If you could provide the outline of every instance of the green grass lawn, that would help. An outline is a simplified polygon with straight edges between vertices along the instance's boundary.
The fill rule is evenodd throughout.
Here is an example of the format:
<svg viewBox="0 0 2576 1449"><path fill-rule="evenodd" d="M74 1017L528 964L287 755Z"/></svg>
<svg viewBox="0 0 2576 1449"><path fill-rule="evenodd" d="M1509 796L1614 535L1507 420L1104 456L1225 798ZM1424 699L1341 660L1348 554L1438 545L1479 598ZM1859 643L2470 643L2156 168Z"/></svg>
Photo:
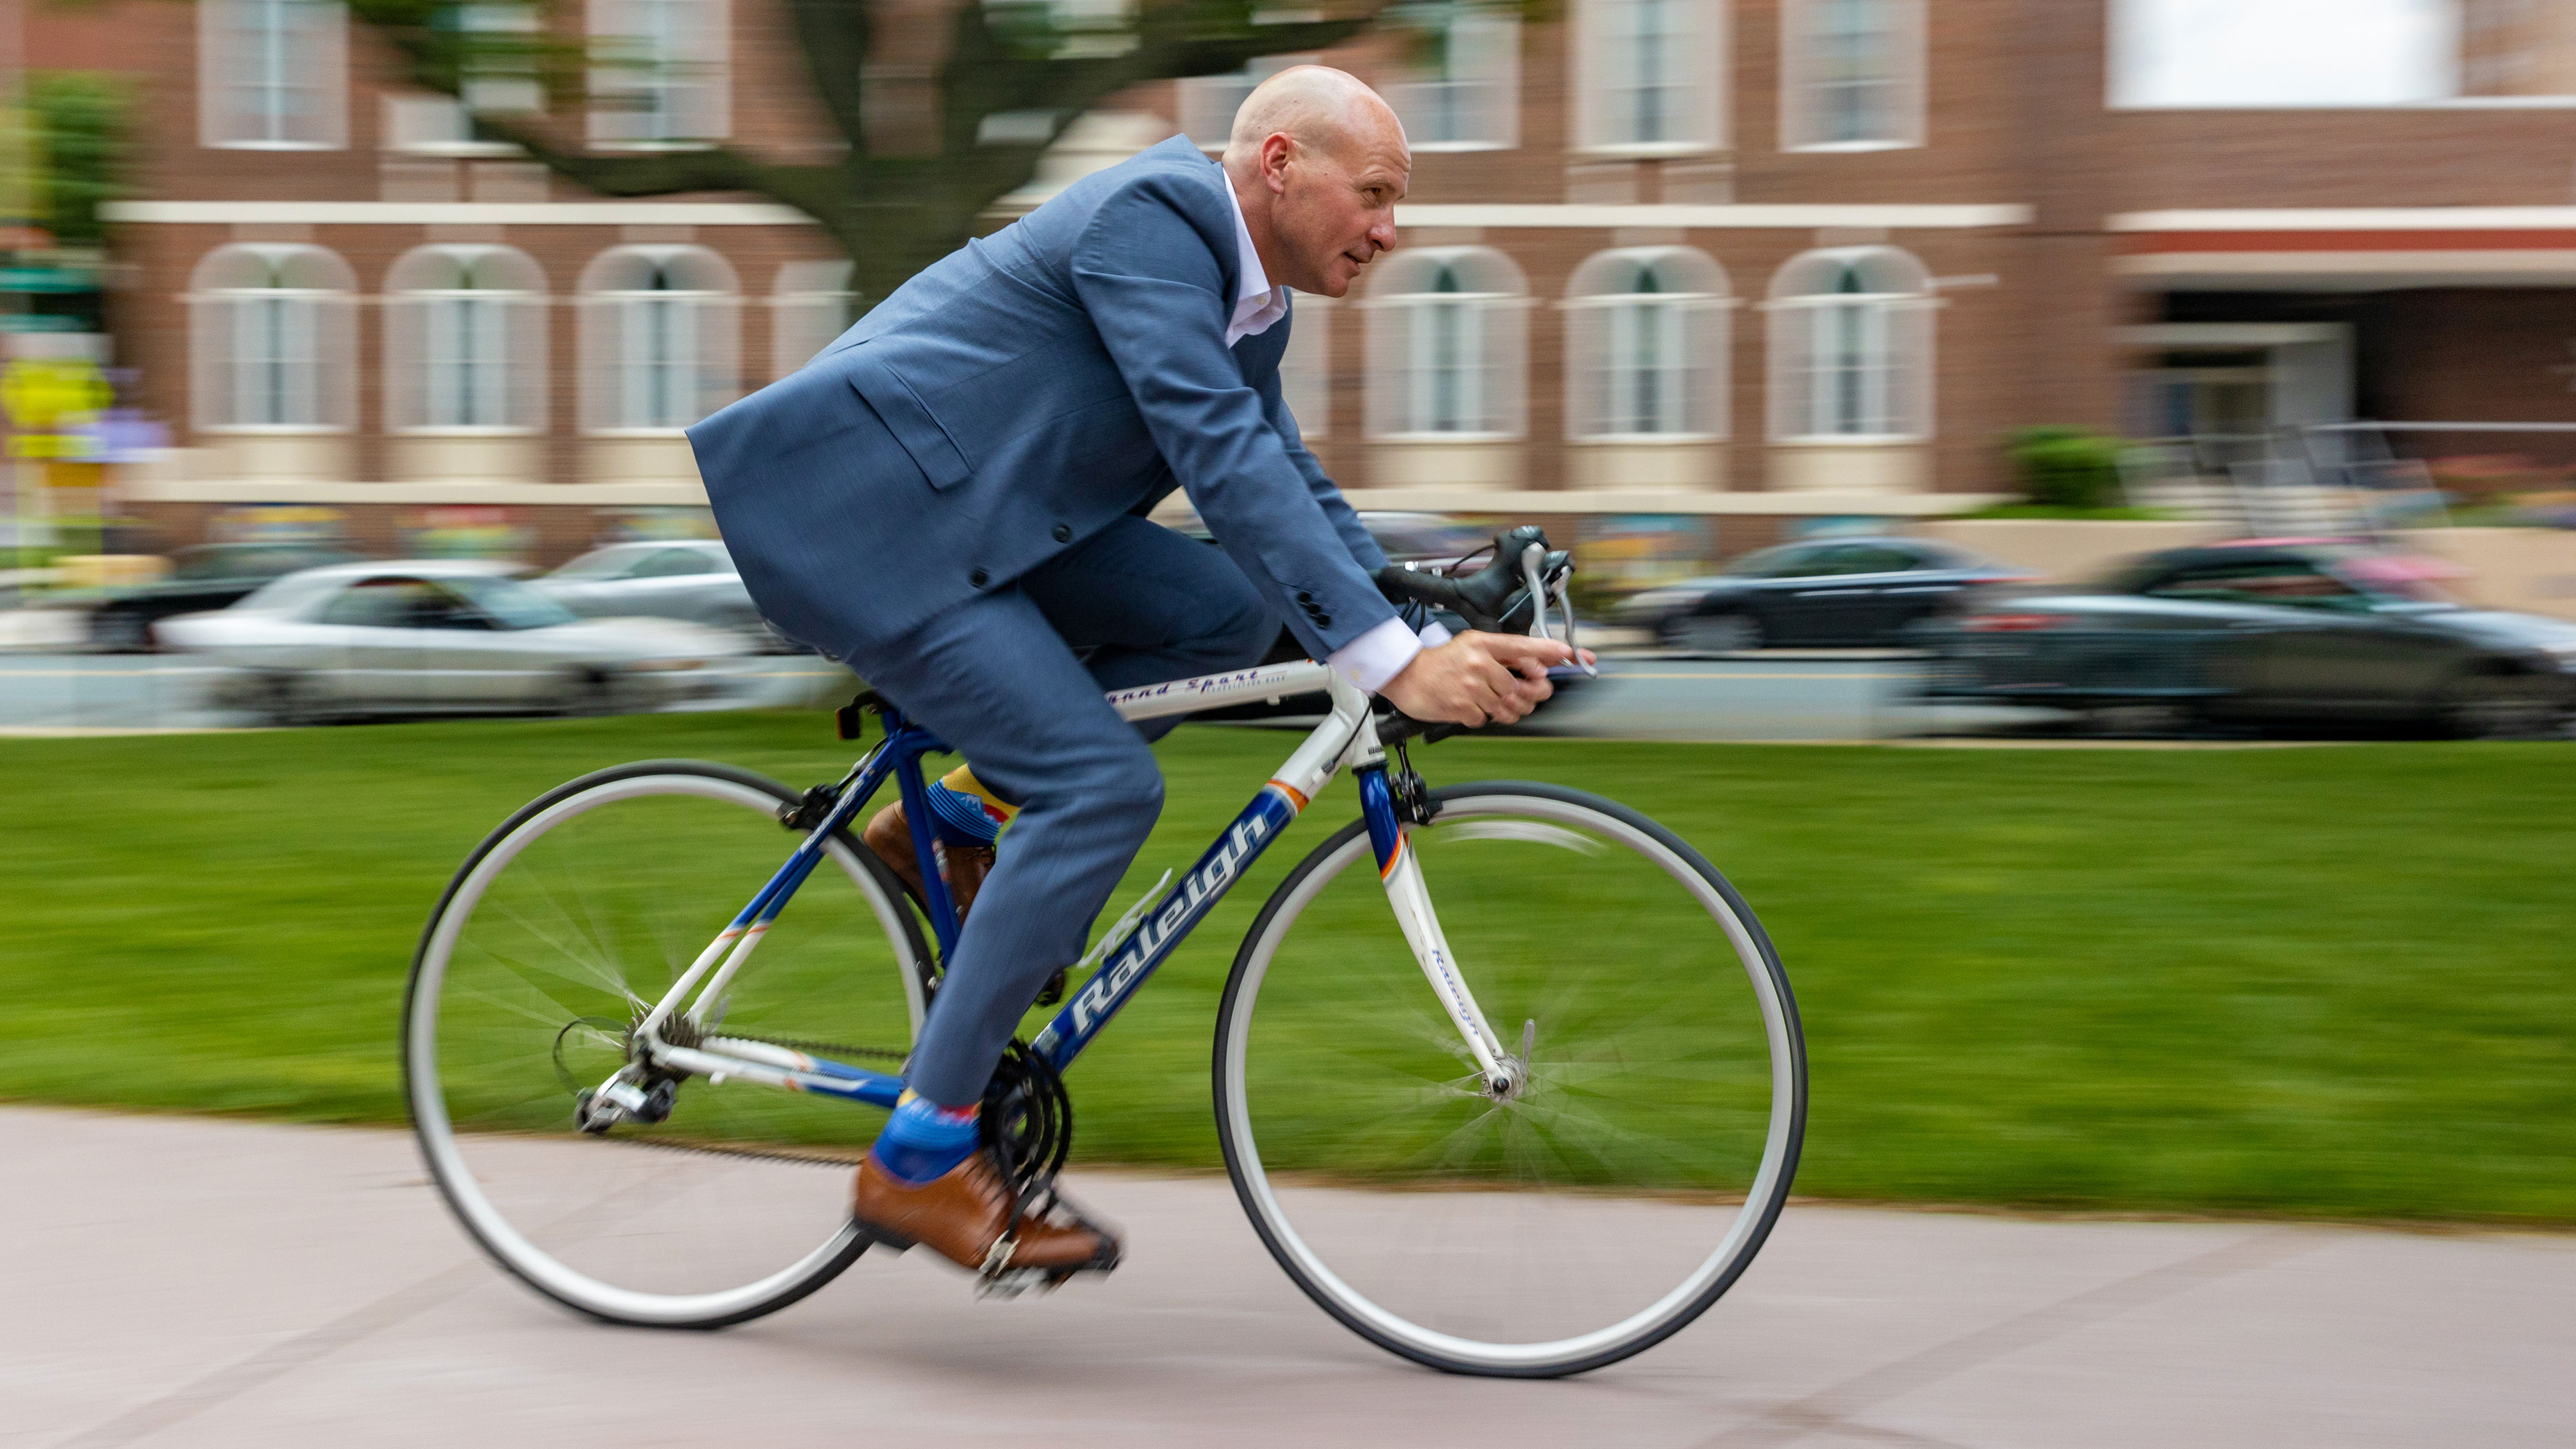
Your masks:
<svg viewBox="0 0 2576 1449"><path fill-rule="evenodd" d="M1797 990L1812 1054L1814 1102L1799 1190L1822 1196L2066 1207L2576 1222L2576 829L2576 749L2561 745L2399 745L2215 752L1948 750L1458 740L1417 755L1432 783L1525 776L1586 788L1641 806L1694 842L1737 883L1775 937ZM465 851L517 804L573 774L631 758L700 755L810 784L845 764L825 716L697 715L572 722L464 723L175 737L0 741L0 1097L367 1122L398 1122L395 1018L421 920ZM1260 864L1074 1073L1084 1158L1207 1167L1216 1161L1207 1090L1210 1025L1235 944L1274 882L1355 807L1340 784ZM1163 824L1125 896L1196 855L1294 742L1282 733L1190 728L1160 747L1172 788Z"/></svg>

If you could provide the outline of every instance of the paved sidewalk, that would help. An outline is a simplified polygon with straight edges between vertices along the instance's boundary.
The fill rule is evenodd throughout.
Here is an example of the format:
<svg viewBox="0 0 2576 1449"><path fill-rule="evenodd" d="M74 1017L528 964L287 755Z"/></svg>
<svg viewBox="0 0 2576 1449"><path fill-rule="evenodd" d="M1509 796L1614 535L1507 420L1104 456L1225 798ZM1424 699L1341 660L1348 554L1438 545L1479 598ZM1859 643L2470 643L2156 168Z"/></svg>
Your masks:
<svg viewBox="0 0 2576 1449"><path fill-rule="evenodd" d="M0 1446L419 1446L1012 1445L1671 1446L1921 1447L2552 1446L2576 1441L2576 1237L2415 1234L2248 1224L2062 1222L1829 1208L1794 1208L1745 1280L1694 1328L1627 1364L1567 1382L1506 1383L1439 1376L1397 1361L1349 1335L1306 1302L1265 1257L1221 1180L1078 1173L1082 1194L1130 1230L1131 1262L1112 1278L1025 1303L977 1304L957 1276L874 1254L813 1299L758 1323L711 1335L608 1330L554 1311L485 1264L452 1226L402 1134L0 1108L8 1188L0 1204Z"/></svg>

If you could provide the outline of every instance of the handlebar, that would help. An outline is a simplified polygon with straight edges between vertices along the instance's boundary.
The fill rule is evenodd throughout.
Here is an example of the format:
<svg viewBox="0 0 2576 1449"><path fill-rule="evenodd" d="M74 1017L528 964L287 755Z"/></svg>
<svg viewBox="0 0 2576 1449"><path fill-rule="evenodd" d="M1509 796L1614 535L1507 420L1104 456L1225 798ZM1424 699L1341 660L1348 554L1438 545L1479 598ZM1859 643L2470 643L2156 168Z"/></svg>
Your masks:
<svg viewBox="0 0 2576 1449"><path fill-rule="evenodd" d="M1389 565L1379 570L1374 580L1390 601L1416 603L1453 612L1479 631L1550 637L1548 611L1554 602L1568 646L1575 644L1575 625L1565 589L1574 564L1570 551L1551 549L1543 527L1527 524L1495 537L1492 560L1479 572L1455 578L1409 565ZM1417 736L1432 743L1470 728L1456 724L1420 721L1397 712L1381 726L1380 737L1389 744ZM1551 668L1551 678L1591 677L1597 671L1580 664Z"/></svg>

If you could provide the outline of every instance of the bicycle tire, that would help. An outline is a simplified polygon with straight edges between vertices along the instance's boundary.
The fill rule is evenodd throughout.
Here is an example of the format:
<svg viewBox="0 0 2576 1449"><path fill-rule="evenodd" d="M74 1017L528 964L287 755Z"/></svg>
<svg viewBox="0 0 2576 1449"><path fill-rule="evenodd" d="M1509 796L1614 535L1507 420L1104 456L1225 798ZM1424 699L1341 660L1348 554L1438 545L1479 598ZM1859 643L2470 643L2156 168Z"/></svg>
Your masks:
<svg viewBox="0 0 2576 1449"><path fill-rule="evenodd" d="M709 762L657 759L600 770L550 790L511 815L470 852L432 911L415 952L403 1010L402 1054L405 1098L432 1179L472 1240L501 1267L537 1293L588 1318L637 1326L712 1329L757 1318L799 1301L844 1271L869 1245L849 1222L842 1188L837 1222L815 1227L820 1239L780 1268L730 1288L660 1292L609 1283L541 1243L539 1229L496 1204L477 1158L551 1151L554 1162L573 1163L567 1147L540 1140L551 1134L569 1143L598 1143L568 1128L570 1096L548 1109L541 1090L529 1091L530 1108L487 1136L457 1130L449 1105L481 1089L460 1060L448 1082L440 1076L441 1029L448 987L470 969L458 967L460 945L499 882L550 834L628 799L675 799L736 808L711 814L745 850L773 850L767 870L786 858L790 841L775 812L798 802L799 794L762 775ZM908 1048L934 983L933 958L899 885L880 861L844 829L825 844L830 870L819 866L779 921L783 926L804 909L842 924L860 913L847 902L828 908L814 898L836 880L849 882L851 899L883 930L882 945L899 978L891 987L909 1015L892 1047ZM629 1139L639 1147L675 1149L641 1154L637 1160L705 1163L702 1181L809 1161L856 1160L845 1144L819 1150L794 1139L807 1123L773 1121L783 1109L756 1107L729 1117L672 1117L679 1130L653 1137L639 1124ZM848 1143L864 1144L875 1128L853 1104L775 1092L803 1110L846 1113ZM714 846L704 831L667 843L694 858L664 874L675 877L695 869ZM575 1004L556 1007L573 1015L556 1031L552 1067L564 1075L564 1040L586 1021ZM693 1107L724 1087L691 1079L678 1087L680 1101ZM727 881L733 910L750 897L765 875ZM831 1027L867 1008L855 1005L812 1030L778 1035L830 1038ZM542 1171L530 1171L524 1197L537 1202L555 1188ZM798 1200L819 1215L824 1211L820 1191L798 1182ZM767 940L742 979L778 962ZM885 1015L890 995L881 987L867 1004ZM507 1091L520 1092L533 1067L514 1074ZM684 1274L687 1264L653 1264L655 1270ZM727 1127L742 1129L742 1140L721 1140ZM600 1026L584 1029L575 1039L606 1035ZM829 960L806 971L832 972Z"/></svg>
<svg viewBox="0 0 2576 1449"><path fill-rule="evenodd" d="M1345 1130L1328 1118L1314 1129L1287 1128L1289 1142L1323 1144L1306 1162L1296 1158L1301 1145L1280 1151L1277 1166L1267 1162L1250 1079L1286 1070L1300 1089L1319 1080L1348 1095L1381 1067L1401 1078L1413 1069L1360 1060L1378 1023L1329 1020L1331 973L1394 973L1388 980L1407 978L1421 1004L1433 998L1410 954L1391 947L1377 967L1357 963L1368 951L1326 934L1322 946L1282 965L1282 951L1299 923L1349 867L1372 859L1362 822L1355 821L1314 849L1278 886L1245 937L1225 987L1217 1025L1212 1077L1220 1145L1239 1200L1271 1256L1310 1299L1353 1332L1395 1354L1443 1371L1497 1377L1551 1378L1595 1369L1645 1350L1694 1321L1727 1291L1759 1252L1788 1196L1803 1136L1807 1099L1805 1054L1794 999L1775 950L1737 890L1695 850L1664 827L1625 806L1583 792L1528 782L1479 782L1432 791L1436 812L1429 827L1408 827L1408 848L1417 850L1442 828L1526 819L1533 829L1521 834L1534 846L1552 844L1543 831L1560 829L1609 848L1624 844L1638 859L1624 871L1651 888L1645 865L1672 881L1726 936L1726 951L1704 954L1740 964L1761 1020L1765 1109L1759 1166L1744 1178L1740 1204L1729 1208L1721 1190L1715 1213L1727 1221L1714 1250L1646 1308L1595 1331L1529 1341L1478 1339L1425 1325L1382 1302L1306 1238L1336 1213L1490 1218L1528 1213L1663 1214L1655 1223L1680 1220L1715 1229L1707 1207L1692 1208L1672 1191L1688 1184L1643 1179L1671 1174L1687 1153L1657 1163L1623 1143L1628 1171L1604 1154L1598 1182L1571 1184L1579 1199L1560 1192L1495 1190L1493 1180L1439 1179L1393 1184L1414 1192L1388 1191L1384 1164L1365 1160L1372 1134L1387 1139L1389 1131L1372 1119L1366 1129ZM1491 1267L1463 1262L1471 1247L1457 1237L1425 1233L1416 1241L1393 1244L1401 1293L1414 1293L1413 1277L1433 1285L1458 1280L1489 1290ZM1318 978L1311 997L1324 1004L1309 1010L1289 996L1282 1025L1272 1029L1283 1068L1255 1068L1260 997L1284 971L1307 971ZM1460 881L1430 855L1423 855L1424 870L1452 939L1460 969L1472 977L1481 970L1471 913L1452 910ZM1470 982L1480 997L1493 990L1486 1012L1500 1034L1511 1037L1499 1008L1514 996L1496 950L1489 982ZM1427 1079L1395 1093L1404 1110L1424 1112L1451 1110L1424 1089ZM1299 1045L1318 1062L1329 1055L1338 1073L1296 1076ZM1649 1073L1614 1053L1617 1063L1594 1079L1612 1082ZM1423 1013L1433 1032L1448 1032L1450 1051L1460 1051L1455 1029L1432 1007ZM1566 1046L1565 1083L1580 1082L1589 1068L1572 1058L1586 1047ZM1532 1052L1541 1012L1534 1006L1522 1047L1537 1064L1543 1055ZM1546 1134L1556 1128L1514 1124L1507 1116L1492 1132ZM1337 1183L1376 1175L1371 1198L1351 1193ZM1391 1030L1382 1034L1402 1052L1420 1052L1409 1033ZM1541 1064L1531 1072L1533 1101L1554 1067ZM1310 1211L1283 1207L1285 1194L1324 1205ZM1579 1034L1584 1013L1576 1003L1555 1012L1560 1021L1571 1015ZM1374 868L1361 873L1360 894L1379 891ZM1535 1123L1541 1108L1515 1102L1513 1111ZM1450 1262L1449 1270L1426 1270L1420 1265L1438 1258ZM1725 1122L1723 1114L1702 1109L1699 1121ZM1303 1098L1291 1092L1289 1113L1306 1108ZM1499 1107L1471 1120L1471 1126L1503 1113ZM1504 831L1489 837L1511 845L1518 837ZM1525 1176L1505 1183L1505 1187L1532 1187ZM1733 1079L1750 1083L1750 1069L1737 1069ZM1644 1122L1660 1121L1648 1099ZM1508 1145L1498 1155L1514 1171ZM1598 942L1578 942L1575 949L1597 949ZM1566 1098L1589 1089L1568 1085ZM1376 912L1388 915L1380 892ZM1714 1021L1705 1009L1694 1020ZM1492 939L1508 940L1498 926Z"/></svg>

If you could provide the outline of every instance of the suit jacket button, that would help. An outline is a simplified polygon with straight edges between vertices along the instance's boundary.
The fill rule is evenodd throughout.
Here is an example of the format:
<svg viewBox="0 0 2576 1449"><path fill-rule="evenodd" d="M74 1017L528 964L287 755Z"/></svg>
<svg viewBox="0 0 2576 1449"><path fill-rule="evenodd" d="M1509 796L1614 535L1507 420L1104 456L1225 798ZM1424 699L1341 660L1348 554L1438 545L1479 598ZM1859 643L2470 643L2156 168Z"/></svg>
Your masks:
<svg viewBox="0 0 2576 1449"><path fill-rule="evenodd" d="M989 574L985 569L977 568L970 573L969 579L972 586L978 588L984 587L989 582Z"/></svg>
<svg viewBox="0 0 2576 1449"><path fill-rule="evenodd" d="M1059 523L1052 529L1052 537L1059 543L1069 542L1074 534L1069 524Z"/></svg>

